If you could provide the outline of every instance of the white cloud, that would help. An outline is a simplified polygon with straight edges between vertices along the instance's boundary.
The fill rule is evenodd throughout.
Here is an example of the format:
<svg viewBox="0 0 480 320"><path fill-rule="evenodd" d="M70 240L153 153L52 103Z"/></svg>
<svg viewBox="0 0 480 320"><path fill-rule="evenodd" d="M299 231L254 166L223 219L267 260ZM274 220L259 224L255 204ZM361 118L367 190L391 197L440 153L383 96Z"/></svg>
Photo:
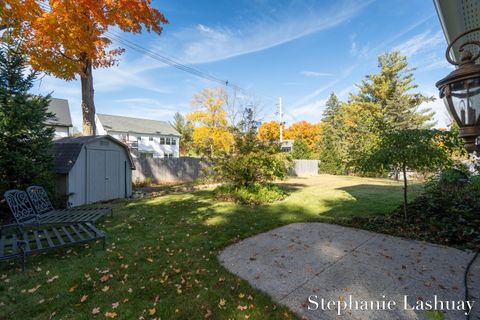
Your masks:
<svg viewBox="0 0 480 320"><path fill-rule="evenodd" d="M295 107L291 109L291 113L295 115L296 118L305 119L309 119L310 122L316 122L321 119L325 105L327 99L320 99L314 101L310 103L305 104L299 107Z"/></svg>
<svg viewBox="0 0 480 320"><path fill-rule="evenodd" d="M444 34L440 31L433 33L430 31L426 31L412 37L406 41L396 46L393 50L399 50L404 56L411 57L421 52L429 50L445 42Z"/></svg>
<svg viewBox="0 0 480 320"><path fill-rule="evenodd" d="M341 4L326 10L324 6L301 8L303 12L292 15L292 8L286 7L283 12L276 11L272 14L259 17L257 19L235 29L208 26L201 24L180 31L174 34L164 36L156 49L175 55L181 61L187 64L198 64L222 60L246 54L265 50L303 37L338 25L350 19L356 15L373 1L345 1Z"/></svg>
<svg viewBox="0 0 480 320"><path fill-rule="evenodd" d="M328 76L332 76L332 74L331 73L327 73L311 71L302 71L301 74L308 77L317 77Z"/></svg>

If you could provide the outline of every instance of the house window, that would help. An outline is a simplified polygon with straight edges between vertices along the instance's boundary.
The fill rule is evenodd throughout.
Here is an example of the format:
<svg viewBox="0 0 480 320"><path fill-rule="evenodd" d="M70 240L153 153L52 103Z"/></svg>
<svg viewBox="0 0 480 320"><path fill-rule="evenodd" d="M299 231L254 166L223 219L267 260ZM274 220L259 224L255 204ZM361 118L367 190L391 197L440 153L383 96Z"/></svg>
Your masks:
<svg viewBox="0 0 480 320"><path fill-rule="evenodd" d="M141 136L137 136L137 141L141 141Z"/></svg>
<svg viewBox="0 0 480 320"><path fill-rule="evenodd" d="M153 137L151 135L149 138L149 141L153 141Z"/></svg>
<svg viewBox="0 0 480 320"><path fill-rule="evenodd" d="M174 138L172 138L172 145L176 145L176 139Z"/></svg>
<svg viewBox="0 0 480 320"><path fill-rule="evenodd" d="M171 140L168 136L166 139L166 145L170 145L171 144Z"/></svg>
<svg viewBox="0 0 480 320"><path fill-rule="evenodd" d="M160 144L163 145L165 144L165 139L166 138L162 137L160 139Z"/></svg>
<svg viewBox="0 0 480 320"><path fill-rule="evenodd" d="M169 154L168 156L169 158L173 158L173 154Z"/></svg>
<svg viewBox="0 0 480 320"><path fill-rule="evenodd" d="M168 154L165 153L164 156L164 158L168 158Z"/></svg>

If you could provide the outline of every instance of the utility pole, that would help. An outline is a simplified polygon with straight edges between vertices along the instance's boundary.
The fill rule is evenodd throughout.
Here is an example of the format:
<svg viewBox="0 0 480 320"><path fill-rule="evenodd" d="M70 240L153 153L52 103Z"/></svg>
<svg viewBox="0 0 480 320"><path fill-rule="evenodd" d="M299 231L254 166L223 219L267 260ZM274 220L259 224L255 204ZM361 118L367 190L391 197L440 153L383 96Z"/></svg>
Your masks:
<svg viewBox="0 0 480 320"><path fill-rule="evenodd" d="M279 130L280 134L279 133L280 140L280 144L283 140L283 120L282 103L282 97L279 97L279 110L280 126Z"/></svg>

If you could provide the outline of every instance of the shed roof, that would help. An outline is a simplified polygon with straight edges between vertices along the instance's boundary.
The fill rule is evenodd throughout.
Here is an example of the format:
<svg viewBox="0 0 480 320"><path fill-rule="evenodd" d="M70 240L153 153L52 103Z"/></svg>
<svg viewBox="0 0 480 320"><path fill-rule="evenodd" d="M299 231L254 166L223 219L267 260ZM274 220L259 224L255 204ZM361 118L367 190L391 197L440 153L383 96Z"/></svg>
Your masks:
<svg viewBox="0 0 480 320"><path fill-rule="evenodd" d="M114 115L100 114L97 113L97 116L100 122L106 131L126 132L130 132L150 134L160 134L167 135L180 136L180 134L175 130L171 124L165 121L146 119L127 117Z"/></svg>
<svg viewBox="0 0 480 320"><path fill-rule="evenodd" d="M108 135L101 136L90 136L68 137L55 140L52 145L52 152L54 156L54 172L60 174L68 174L74 165L84 145L103 139L107 139L123 147L127 153L130 163L132 169L135 169L135 167L129 151L128 146L116 139Z"/></svg>
<svg viewBox="0 0 480 320"><path fill-rule="evenodd" d="M52 113L56 116L46 121L47 124L52 125L71 127L72 123L71 117L68 100L64 99L55 98L51 98L48 108L48 112Z"/></svg>

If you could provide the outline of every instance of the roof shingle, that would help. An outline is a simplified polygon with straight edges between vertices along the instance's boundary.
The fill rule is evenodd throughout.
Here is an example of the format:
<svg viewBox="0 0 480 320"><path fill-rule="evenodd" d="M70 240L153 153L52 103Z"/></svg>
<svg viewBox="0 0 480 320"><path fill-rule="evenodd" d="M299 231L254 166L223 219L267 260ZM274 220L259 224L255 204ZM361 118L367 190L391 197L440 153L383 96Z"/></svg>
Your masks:
<svg viewBox="0 0 480 320"><path fill-rule="evenodd" d="M100 114L97 113L97 117L104 128L107 132L111 131L122 132L129 132L149 134L160 134L165 135L180 136L180 134L173 128L171 124L165 121L135 118L114 115Z"/></svg>

